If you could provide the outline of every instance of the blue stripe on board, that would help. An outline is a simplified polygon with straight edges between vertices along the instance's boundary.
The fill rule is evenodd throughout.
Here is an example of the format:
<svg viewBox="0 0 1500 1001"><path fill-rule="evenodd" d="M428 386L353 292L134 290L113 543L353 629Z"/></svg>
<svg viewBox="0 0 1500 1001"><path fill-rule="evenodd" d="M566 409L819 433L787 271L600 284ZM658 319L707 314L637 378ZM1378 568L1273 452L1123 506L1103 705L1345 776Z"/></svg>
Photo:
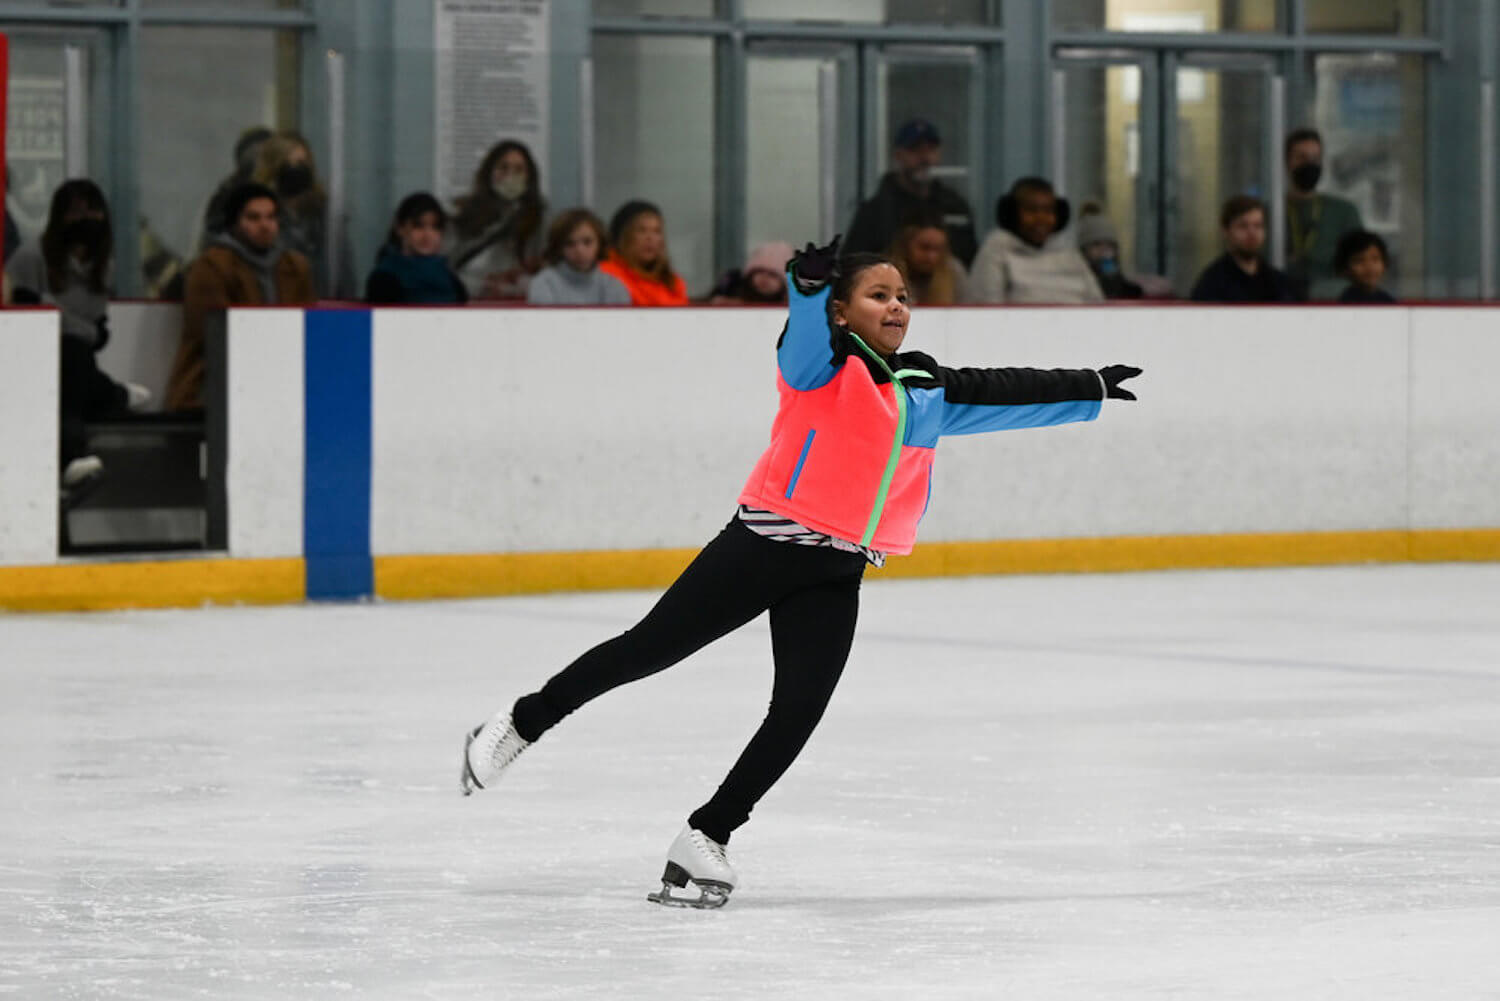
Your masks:
<svg viewBox="0 0 1500 1001"><path fill-rule="evenodd" d="M306 595L309 600L347 600L373 595L373 563L370 550L370 515L372 436L371 423L371 318L368 310L308 310L304 312L305 388L304 552L306 567Z"/></svg>

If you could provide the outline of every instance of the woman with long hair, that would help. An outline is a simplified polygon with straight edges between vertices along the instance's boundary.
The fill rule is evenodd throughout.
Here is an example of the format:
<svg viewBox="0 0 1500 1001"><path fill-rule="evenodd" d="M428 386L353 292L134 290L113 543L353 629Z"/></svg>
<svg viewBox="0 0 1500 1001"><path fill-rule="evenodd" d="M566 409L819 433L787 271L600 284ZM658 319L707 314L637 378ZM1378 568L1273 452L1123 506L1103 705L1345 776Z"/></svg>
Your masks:
<svg viewBox="0 0 1500 1001"><path fill-rule="evenodd" d="M913 302L920 305L955 305L966 301L967 274L962 265L951 253L948 234L939 217L922 217L909 222L898 231L888 254L906 275Z"/></svg>
<svg viewBox="0 0 1500 1001"><path fill-rule="evenodd" d="M111 419L146 404L152 394L143 386L115 381L99 369L95 356L109 341L107 314L113 270L113 233L108 205L100 188L90 179L72 179L64 182L53 194L45 228L38 239L20 247L6 265L15 304L51 304L59 309L61 338L59 375L60 455L64 495L76 497L104 473L99 457L87 454L86 421Z"/></svg>
<svg viewBox="0 0 1500 1001"><path fill-rule="evenodd" d="M619 279L630 293L633 305L648 306L687 305L688 298L684 280L673 269L668 252L663 216L657 206L645 200L631 200L617 210L610 223L611 252L600 266L603 271Z"/></svg>
<svg viewBox="0 0 1500 1001"><path fill-rule="evenodd" d="M474 173L469 193L455 200L454 228L456 240L448 256L467 289L472 300L524 299L531 276L540 268L546 204L541 194L539 173L534 157L524 144L514 140L502 140L489 150Z"/></svg>

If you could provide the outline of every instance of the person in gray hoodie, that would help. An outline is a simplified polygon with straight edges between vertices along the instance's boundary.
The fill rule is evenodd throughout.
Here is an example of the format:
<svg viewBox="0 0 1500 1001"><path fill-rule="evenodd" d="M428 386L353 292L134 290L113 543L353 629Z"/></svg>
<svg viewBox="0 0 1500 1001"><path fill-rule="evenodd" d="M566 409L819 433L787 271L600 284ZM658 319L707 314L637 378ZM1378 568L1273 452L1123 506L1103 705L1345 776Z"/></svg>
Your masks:
<svg viewBox="0 0 1500 1001"><path fill-rule="evenodd" d="M624 285L616 278L599 270L598 265L605 247L605 229L601 220L586 208L575 208L559 214L550 227L543 257L549 265L531 279L527 292L527 303L535 305L631 305L631 297Z"/></svg>
<svg viewBox="0 0 1500 1001"><path fill-rule="evenodd" d="M1077 248L1057 236L1066 228L1069 216L1068 202L1058 197L1049 181L1038 177L1025 177L1015 182L1010 191L998 201L996 215L998 228L987 237L973 262L970 277L970 299L977 303L1079 304L1104 302L1105 296L1087 261Z"/></svg>

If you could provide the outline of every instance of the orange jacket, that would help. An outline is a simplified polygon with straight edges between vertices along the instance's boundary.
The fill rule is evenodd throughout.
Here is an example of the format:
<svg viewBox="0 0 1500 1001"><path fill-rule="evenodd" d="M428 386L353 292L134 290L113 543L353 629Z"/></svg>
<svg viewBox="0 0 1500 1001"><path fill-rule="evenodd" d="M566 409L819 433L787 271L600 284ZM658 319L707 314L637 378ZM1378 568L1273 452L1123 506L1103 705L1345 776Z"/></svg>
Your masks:
<svg viewBox="0 0 1500 1001"><path fill-rule="evenodd" d="M684 280L678 275L673 273L669 283L665 283L630 266L615 253L611 251L598 266L599 271L616 277L629 291L633 306L678 306L689 304Z"/></svg>

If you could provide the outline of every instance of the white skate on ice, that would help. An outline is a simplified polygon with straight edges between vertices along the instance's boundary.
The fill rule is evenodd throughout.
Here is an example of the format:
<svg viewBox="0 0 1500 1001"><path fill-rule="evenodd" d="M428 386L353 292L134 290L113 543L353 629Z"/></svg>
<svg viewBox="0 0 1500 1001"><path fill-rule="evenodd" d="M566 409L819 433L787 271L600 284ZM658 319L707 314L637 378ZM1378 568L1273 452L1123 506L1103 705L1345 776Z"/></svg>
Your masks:
<svg viewBox="0 0 1500 1001"><path fill-rule="evenodd" d="M685 826L670 848L660 891L648 894L648 901L668 906L707 909L722 907L737 883L737 873L728 862L725 848L691 826ZM673 894L673 889L685 889L690 882L699 891L696 897Z"/></svg>
<svg viewBox="0 0 1500 1001"><path fill-rule="evenodd" d="M530 744L518 735L508 710L501 712L466 735L461 773L461 791L465 797L477 789L482 790L493 785L505 770Z"/></svg>

